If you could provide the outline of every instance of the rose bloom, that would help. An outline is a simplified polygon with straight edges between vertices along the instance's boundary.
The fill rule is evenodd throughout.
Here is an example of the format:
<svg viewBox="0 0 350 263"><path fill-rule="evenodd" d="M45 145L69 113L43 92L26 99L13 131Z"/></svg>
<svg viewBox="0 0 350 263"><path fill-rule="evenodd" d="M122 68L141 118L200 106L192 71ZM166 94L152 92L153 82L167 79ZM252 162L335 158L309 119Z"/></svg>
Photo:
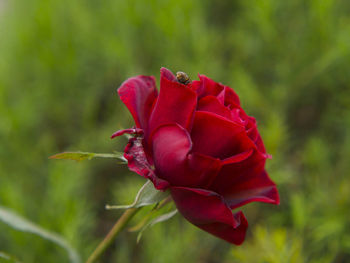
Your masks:
<svg viewBox="0 0 350 263"><path fill-rule="evenodd" d="M156 189L163 190L169 190L179 212L191 223L208 232L231 243L238 245L244 241L248 223L242 211L232 213L232 210L254 201L279 204L279 196L275 185L265 170L265 162L268 157L254 118L247 115L241 107L238 95L230 88L214 81L203 75L199 75L199 80L192 81L186 81L180 73L178 78L166 68L162 68L159 95L156 86L154 76L139 76L131 78L125 81L118 90L118 94L133 116L135 123L135 127L119 131L112 135L112 138L127 133L135 135L129 140L124 156L128 161L129 169L152 181Z"/></svg>

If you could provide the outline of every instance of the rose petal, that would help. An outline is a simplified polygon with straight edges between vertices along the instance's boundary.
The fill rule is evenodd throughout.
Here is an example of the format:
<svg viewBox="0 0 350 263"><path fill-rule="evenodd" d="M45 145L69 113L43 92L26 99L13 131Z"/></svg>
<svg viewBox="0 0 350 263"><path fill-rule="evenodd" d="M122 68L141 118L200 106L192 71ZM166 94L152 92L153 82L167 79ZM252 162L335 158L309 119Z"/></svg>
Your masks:
<svg viewBox="0 0 350 263"><path fill-rule="evenodd" d="M257 136L255 142L256 145L259 151L267 156L267 158L271 158L271 155L267 154L266 153L266 150L264 144L260 135L261 134L257 134Z"/></svg>
<svg viewBox="0 0 350 263"><path fill-rule="evenodd" d="M248 174L260 174L264 169L266 158L262 155L255 149L251 155L247 158L242 161L238 162L234 161L230 163L230 157L222 161L222 166L219 174L214 181L210 189L216 192L225 197L227 195L231 194L232 189L235 185L235 181L239 178Z"/></svg>
<svg viewBox="0 0 350 263"><path fill-rule="evenodd" d="M197 92L199 98L201 98L207 96L217 96L220 102L226 106L230 105L234 105L238 106L240 105L240 101L238 95L231 88L213 80L204 75L198 75L200 80L198 81L193 81L192 84L193 89Z"/></svg>
<svg viewBox="0 0 350 263"><path fill-rule="evenodd" d="M168 69L164 67L162 67L160 71L161 71L162 76L169 80L169 81L173 81L177 82L177 79L175 75Z"/></svg>
<svg viewBox="0 0 350 263"><path fill-rule="evenodd" d="M239 107L240 103L239 97L234 91L234 90L227 86L224 86L223 90L217 95L217 96L220 102L226 106L231 105L231 107Z"/></svg>
<svg viewBox="0 0 350 263"><path fill-rule="evenodd" d="M233 116L233 120L237 122L237 123L241 123L245 126L246 132L248 136L255 144L257 148L261 153L266 154L266 150L263 142L259 133L257 129L257 123L255 118L247 115L242 108L235 108L235 109L231 111L231 112ZM265 155L268 156L270 155Z"/></svg>
<svg viewBox="0 0 350 263"><path fill-rule="evenodd" d="M241 153L225 159L223 161L222 159L222 164L228 164L237 163L241 162L245 160L253 154L254 150L253 149L249 149L244 152Z"/></svg>
<svg viewBox="0 0 350 263"><path fill-rule="evenodd" d="M118 90L118 94L123 102L127 107L131 113L135 121L136 127L141 128L147 133L148 127L148 123L152 109L157 97L157 91L154 76L138 76L136 77L130 78L124 82Z"/></svg>
<svg viewBox="0 0 350 263"><path fill-rule="evenodd" d="M221 167L221 162L219 159L197 153L193 153L188 156L187 161L187 165L186 170L188 175L183 181L187 184L181 184L184 186L204 188L208 188L212 183L216 177Z"/></svg>
<svg viewBox="0 0 350 263"><path fill-rule="evenodd" d="M245 124L247 132L247 134L255 144L257 148L262 154L266 154L266 150L264 144L260 135L257 128L257 123L255 118L247 115L246 114L242 109L240 112L240 113L246 120L246 124ZM270 155L267 154L268 158L270 158Z"/></svg>
<svg viewBox="0 0 350 263"><path fill-rule="evenodd" d="M190 136L186 130L177 124L162 125L153 133L151 138L153 150L153 157L158 176L168 181L171 185L182 186L188 186L205 187L211 184L220 169L221 164L220 160L211 157L198 154L190 154L192 145Z"/></svg>
<svg viewBox="0 0 350 263"><path fill-rule="evenodd" d="M115 138L116 137L121 136L125 134L132 134L141 135L143 134L143 130L139 128L131 128L127 129L119 130L113 133L111 137L111 139Z"/></svg>
<svg viewBox="0 0 350 263"><path fill-rule="evenodd" d="M143 138L137 137L135 138L131 138L128 143L125 149L124 157L128 160L128 166L130 170L135 172L144 177L150 179L153 183L156 189L160 190L164 190L169 186L168 182L162 179L157 177L153 170L152 166L149 162L146 155L142 142Z"/></svg>
<svg viewBox="0 0 350 263"><path fill-rule="evenodd" d="M230 110L221 103L220 102L215 96L206 96L199 100L197 108L197 111L205 111L214 113L223 117L229 120L232 120L232 115Z"/></svg>
<svg viewBox="0 0 350 263"><path fill-rule="evenodd" d="M251 148L255 147L254 143L250 140L246 134L244 127L236 123L209 112L204 112L196 111L191 136L193 143L193 152L198 152L216 158L224 159L243 152Z"/></svg>
<svg viewBox="0 0 350 263"><path fill-rule="evenodd" d="M232 188L232 193L224 197L226 201L232 209L236 208L248 203L253 202L262 202L275 204L279 204L279 197L277 189L274 183L269 177L265 170L259 174L252 174L239 178L237 178L235 187Z"/></svg>
<svg viewBox="0 0 350 263"><path fill-rule="evenodd" d="M153 155L155 166L158 172L163 178L168 177L167 179L171 182L177 178L172 178L173 172L177 170L179 166L183 166L187 158L187 155L191 149L192 145L191 140L186 130L177 124L171 124L169 125L160 126L157 130L155 130L152 134L151 140L153 144ZM176 173L174 176L176 177Z"/></svg>
<svg viewBox="0 0 350 263"><path fill-rule="evenodd" d="M150 119L150 128L152 132L158 127L164 124L172 123L176 123L189 130L192 124L193 116L196 106L197 100L197 96L195 92L188 86L182 84L176 81L172 81L171 78L169 80L169 70L162 68L161 71L161 76L160 93L154 109Z"/></svg>
<svg viewBox="0 0 350 263"><path fill-rule="evenodd" d="M229 162L226 160L210 188L211 189L223 196L232 209L236 208L250 202L257 201L277 204L279 201L278 193L275 185L268 176L264 168L266 157L254 149L254 153L248 158L240 162Z"/></svg>
<svg viewBox="0 0 350 263"><path fill-rule="evenodd" d="M199 189L180 187L170 187L171 191L172 197L180 213L190 222L200 228L210 233L231 243L238 245L244 241L245 236L248 225L247 221L242 212L240 212L233 214L220 195L210 191Z"/></svg>
<svg viewBox="0 0 350 263"><path fill-rule="evenodd" d="M247 115L246 121L246 125L247 135L255 142L259 133L258 134L257 125L255 118L248 116Z"/></svg>
<svg viewBox="0 0 350 263"><path fill-rule="evenodd" d="M213 96L217 96L224 88L224 86L220 83L218 83L213 80L209 78L204 75L198 75L200 80L198 81L193 81L192 84L193 89L196 90L197 93L199 98L200 98L211 95Z"/></svg>

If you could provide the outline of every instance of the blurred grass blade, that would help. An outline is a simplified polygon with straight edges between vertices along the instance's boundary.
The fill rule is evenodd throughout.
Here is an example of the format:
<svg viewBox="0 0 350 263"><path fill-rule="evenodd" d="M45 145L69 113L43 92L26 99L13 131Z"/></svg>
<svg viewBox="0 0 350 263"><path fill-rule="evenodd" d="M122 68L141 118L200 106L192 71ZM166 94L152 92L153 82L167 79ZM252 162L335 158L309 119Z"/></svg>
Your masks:
<svg viewBox="0 0 350 263"><path fill-rule="evenodd" d="M67 243L67 241L57 234L50 232L31 222L19 216L10 210L4 207L0 207L0 220L15 229L21 231L31 233L37 235L54 243L60 246L66 250L72 263L81 263L80 258L76 251Z"/></svg>
<svg viewBox="0 0 350 263"><path fill-rule="evenodd" d="M15 258L15 257L4 252L0 251L0 262L18 263L20 263L20 261Z"/></svg>
<svg viewBox="0 0 350 263"><path fill-rule="evenodd" d="M62 159L73 160L77 161L90 160L94 158L114 158L122 160L125 164L128 161L123 157L123 153L118 152L112 153L101 153L81 152L64 152L62 153L56 154L49 157L51 159Z"/></svg>
<svg viewBox="0 0 350 263"><path fill-rule="evenodd" d="M157 203L168 197L169 193L168 191L163 192L156 189L154 187L151 181L148 180L140 189L135 198L135 199L133 203L129 205L122 205L116 206L106 205L106 209L123 209L136 208L153 204Z"/></svg>
<svg viewBox="0 0 350 263"><path fill-rule="evenodd" d="M170 219L171 218L177 213L177 209L174 210L165 214L161 215L157 217L152 220L142 228L138 234L137 239L137 243L139 242L141 238L144 231L148 228L158 223L163 222Z"/></svg>

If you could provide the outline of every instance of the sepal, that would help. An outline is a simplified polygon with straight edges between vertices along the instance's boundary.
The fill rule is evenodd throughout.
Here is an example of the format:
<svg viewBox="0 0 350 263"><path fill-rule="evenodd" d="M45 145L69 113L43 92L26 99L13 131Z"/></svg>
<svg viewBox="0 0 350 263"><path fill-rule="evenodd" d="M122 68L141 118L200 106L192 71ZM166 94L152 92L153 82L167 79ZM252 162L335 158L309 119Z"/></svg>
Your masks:
<svg viewBox="0 0 350 263"><path fill-rule="evenodd" d="M81 152L63 152L51 156L48 158L53 159L61 159L72 160L77 161L90 160L94 158L113 158L120 159L123 163L127 163L127 161L121 152L107 153L101 153Z"/></svg>
<svg viewBox="0 0 350 263"><path fill-rule="evenodd" d="M160 191L156 189L153 185L151 181L147 180L147 181L140 189L137 194L133 203L129 205L106 205L106 209L123 209L136 208L149 205L155 204L161 202L161 201L169 196L169 191Z"/></svg>
<svg viewBox="0 0 350 263"><path fill-rule="evenodd" d="M151 227L156 224L159 223L166 221L172 218L178 211L179 210L175 209L170 212L163 214L151 220L146 224L142 227L138 234L137 238L137 242L138 244L142 236L144 231L150 227Z"/></svg>

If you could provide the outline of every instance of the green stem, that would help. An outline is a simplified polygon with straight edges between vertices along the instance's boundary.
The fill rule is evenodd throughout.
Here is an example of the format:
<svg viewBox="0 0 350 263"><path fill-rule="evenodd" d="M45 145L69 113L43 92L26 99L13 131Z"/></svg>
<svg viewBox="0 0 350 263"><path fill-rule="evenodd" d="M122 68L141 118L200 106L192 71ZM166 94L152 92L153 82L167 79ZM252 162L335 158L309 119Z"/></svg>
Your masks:
<svg viewBox="0 0 350 263"><path fill-rule="evenodd" d="M140 209L141 208L131 208L126 210L123 214L118 220L110 231L104 239L90 256L87 260L86 263L91 263L95 262L112 243L115 238L118 234L127 224L131 219Z"/></svg>

